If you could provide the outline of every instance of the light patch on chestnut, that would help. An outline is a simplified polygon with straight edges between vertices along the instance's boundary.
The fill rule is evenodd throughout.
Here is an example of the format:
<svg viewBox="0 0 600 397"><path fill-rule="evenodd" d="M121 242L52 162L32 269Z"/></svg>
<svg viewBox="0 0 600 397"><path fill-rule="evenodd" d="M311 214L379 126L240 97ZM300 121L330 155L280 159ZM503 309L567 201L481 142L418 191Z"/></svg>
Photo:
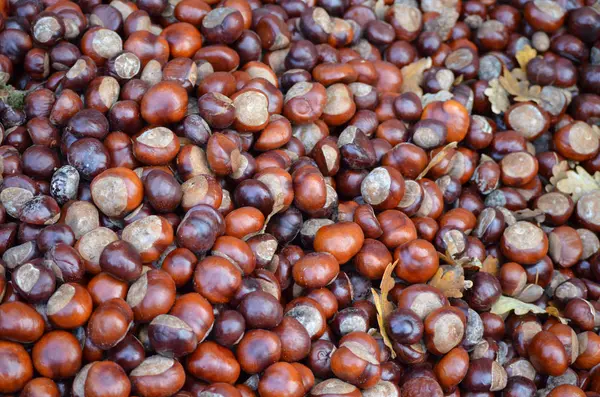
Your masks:
<svg viewBox="0 0 600 397"><path fill-rule="evenodd" d="M460 317L453 313L441 315L437 320L434 327L433 344L440 353L445 354L458 345L464 337L464 325Z"/></svg>
<svg viewBox="0 0 600 397"><path fill-rule="evenodd" d="M256 179L265 184L267 187L274 201L273 210L274 213L280 210L283 206L285 198L284 195L284 191L279 178L273 175L268 173L260 176Z"/></svg>
<svg viewBox="0 0 600 397"><path fill-rule="evenodd" d="M266 239L266 240L259 242L256 246L254 253L258 260L267 262L272 260L275 253L277 249L278 244L277 240L273 239Z"/></svg>
<svg viewBox="0 0 600 397"><path fill-rule="evenodd" d="M95 52L100 56L107 59L117 54L122 51L122 47L123 45L122 40L118 33L111 30L102 28L95 32L93 38L92 43L92 47Z"/></svg>
<svg viewBox="0 0 600 397"><path fill-rule="evenodd" d="M138 220L132 223L123 229L122 235L122 239L130 243L140 252L146 251L152 248L156 240L159 239L162 234L162 222L160 217L155 215L151 215Z"/></svg>
<svg viewBox="0 0 600 397"><path fill-rule="evenodd" d="M379 365L379 360L366 349L361 343L354 341L346 341L340 345L340 348L346 348L351 351L354 355L367 362L373 365Z"/></svg>
<svg viewBox="0 0 600 397"><path fill-rule="evenodd" d="M531 250L536 249L543 244L544 232L538 227L526 221L519 221L505 229L504 236L507 244L520 250Z"/></svg>
<svg viewBox="0 0 600 397"><path fill-rule="evenodd" d="M233 102L235 109L235 116L238 121L244 125L251 127L261 126L268 122L269 117L268 108L268 98L262 92L256 91L246 91L236 97Z"/></svg>
<svg viewBox="0 0 600 397"><path fill-rule="evenodd" d="M307 305L298 305L287 312L284 316L289 316L295 318L306 329L308 333L311 338L318 334L322 330L323 326L323 318L320 312L315 308L311 306Z"/></svg>
<svg viewBox="0 0 600 397"><path fill-rule="evenodd" d="M355 97L362 97L368 95L372 92L373 92L374 88L373 86L363 83L359 82L355 82L348 85L348 87Z"/></svg>
<svg viewBox="0 0 600 397"><path fill-rule="evenodd" d="M69 70L66 74L65 77L69 79L74 79L86 71L87 67L87 63L82 59L78 59L76 62Z"/></svg>
<svg viewBox="0 0 600 397"><path fill-rule="evenodd" d="M100 227L89 232L82 236L78 243L78 250L83 259L93 263L99 263L100 256L105 247L110 243L119 239L115 232L105 227Z"/></svg>
<svg viewBox="0 0 600 397"><path fill-rule="evenodd" d="M92 362L84 366L76 375L72 385L73 397L85 397L85 384L87 379L88 373L91 368L96 362Z"/></svg>
<svg viewBox="0 0 600 397"><path fill-rule="evenodd" d="M223 23L224 19L231 14L237 11L236 9L229 7L221 7L214 9L205 16L202 20L202 26L207 29L214 28L218 26Z"/></svg>
<svg viewBox="0 0 600 397"><path fill-rule="evenodd" d="M432 292L425 291L418 294L413 301L409 309L413 310L423 321L429 313L436 309L443 307L443 303L440 299L436 294Z"/></svg>
<svg viewBox="0 0 600 397"><path fill-rule="evenodd" d="M560 19L565 15L565 11L557 2L549 0L534 0L534 5L540 10L551 17L553 19Z"/></svg>
<svg viewBox="0 0 600 397"><path fill-rule="evenodd" d="M161 64L157 61L153 59L149 61L146 65L143 70L140 78L151 86L153 86L157 84L161 81L163 76Z"/></svg>
<svg viewBox="0 0 600 397"><path fill-rule="evenodd" d="M324 145L321 149L323 157L324 158L327 171L329 171L333 170L339 157L337 151L332 147L328 145Z"/></svg>
<svg viewBox="0 0 600 397"><path fill-rule="evenodd" d="M145 359L141 364L132 371L130 375L131 377L152 376L160 375L167 371L174 365L174 359L158 355L155 355Z"/></svg>
<svg viewBox="0 0 600 397"><path fill-rule="evenodd" d="M193 330L186 322L175 316L166 314L161 314L153 319L150 324L150 326L161 326L181 330L185 330L193 333Z"/></svg>
<svg viewBox="0 0 600 397"><path fill-rule="evenodd" d="M401 27L408 32L414 32L418 30L421 26L422 20L422 15L419 9L408 4L393 4L393 12L394 18Z"/></svg>
<svg viewBox="0 0 600 397"><path fill-rule="evenodd" d="M580 218L581 218L587 222L597 226L600 225L600 191L592 191L585 194L581 197L577 203L577 212Z"/></svg>
<svg viewBox="0 0 600 397"><path fill-rule="evenodd" d="M240 153L238 149L234 149L231 153L230 158L232 165L232 169L233 171L230 177L235 180L241 178L249 165L248 159Z"/></svg>
<svg viewBox="0 0 600 397"><path fill-rule="evenodd" d="M552 86L544 86L540 94L540 98L542 99L541 106L542 108L553 116L560 116L564 108L568 105L567 100L562 90L556 87Z"/></svg>
<svg viewBox="0 0 600 397"><path fill-rule="evenodd" d="M8 269L13 269L31 259L36 256L37 251L36 246L35 240L34 240L10 248L6 250L2 256L2 260Z"/></svg>
<svg viewBox="0 0 600 397"><path fill-rule="evenodd" d="M339 328L340 332L344 335L352 332L359 331L365 331L369 328L366 320L363 316L357 315L352 313L352 314L344 316L339 323Z"/></svg>
<svg viewBox="0 0 600 397"><path fill-rule="evenodd" d="M318 125L314 123L310 123L308 124L293 125L292 130L292 135L300 140L305 148L306 152L309 153L313 150L314 146L324 137Z"/></svg>
<svg viewBox="0 0 600 397"><path fill-rule="evenodd" d="M112 106L118 99L120 91L120 87L119 84L115 78L109 76L105 76L102 80L98 89L98 93L103 104L104 104L109 110Z"/></svg>
<svg viewBox="0 0 600 397"><path fill-rule="evenodd" d="M76 239L80 239L85 234L99 227L99 214L97 209L92 203L85 201L76 201L69 206L65 217L65 222L72 230Z"/></svg>
<svg viewBox="0 0 600 397"><path fill-rule="evenodd" d="M127 207L128 199L128 190L125 182L121 177L105 176L106 177L97 178L91 186L91 193L95 204L104 214L110 217L117 217L121 216Z"/></svg>
<svg viewBox="0 0 600 397"><path fill-rule="evenodd" d="M193 145L191 149L188 154L189 164L191 166L192 170L189 175L195 176L203 174L208 175L214 176L213 171L209 168L206 152L201 148L199 146ZM178 163L184 161L178 157Z"/></svg>
<svg viewBox="0 0 600 397"><path fill-rule="evenodd" d="M2 190L0 194L0 200L5 208L6 212L12 217L18 219L21 211L24 205L28 202L33 199L34 195L29 190L17 187L9 187Z"/></svg>
<svg viewBox="0 0 600 397"><path fill-rule="evenodd" d="M511 377L516 376L520 376L524 377L533 381L535 379L537 372L533 366L528 360L524 359L519 359L507 365L506 369L511 372ZM583 333L579 335L586 335Z"/></svg>
<svg viewBox="0 0 600 397"><path fill-rule="evenodd" d="M454 74L451 70L447 69L442 69L438 71L437 70L435 77L435 78L442 90L449 90L452 86L454 82L455 79Z"/></svg>
<svg viewBox="0 0 600 397"><path fill-rule="evenodd" d="M417 181L411 180L405 180L405 192L400 202L397 207L400 208L405 208L409 207L420 200L422 196L423 192L420 186Z"/></svg>
<svg viewBox="0 0 600 397"><path fill-rule="evenodd" d="M380 381L374 386L368 389L362 390L362 397L399 397L398 389L392 382L386 381Z"/></svg>
<svg viewBox="0 0 600 397"><path fill-rule="evenodd" d="M567 197L563 194L556 192L552 192L543 195L538 199L536 204L537 208L547 214L559 216L566 213L569 208L569 201Z"/></svg>
<svg viewBox="0 0 600 397"><path fill-rule="evenodd" d="M327 101L324 109L324 113L331 115L337 115L342 114L346 112L351 108L353 99L349 90L344 84L338 83L339 84L334 84L328 87L326 91L327 97Z"/></svg>
<svg viewBox="0 0 600 397"><path fill-rule="evenodd" d="M147 274L143 273L130 287L126 299L128 305L133 308L140 304L146 295L148 287L148 283Z"/></svg>
<svg viewBox="0 0 600 397"><path fill-rule="evenodd" d="M136 138L136 141L141 144L154 148L164 148L168 146L173 142L174 136L173 132L169 129L165 127L156 127L145 131Z"/></svg>
<svg viewBox="0 0 600 397"><path fill-rule="evenodd" d="M445 66L448 68L458 70L462 69L470 65L473 61L473 54L471 50L466 48L461 48L452 52L446 57L445 62Z"/></svg>
<svg viewBox="0 0 600 397"><path fill-rule="evenodd" d="M382 167L378 167L371 171L363 180L361 184L361 192L362 196L367 203L373 205L378 205L385 201L390 193L391 183L391 177L386 169Z"/></svg>
<svg viewBox="0 0 600 397"><path fill-rule="evenodd" d="M577 229L577 232L582 241L583 247L583 251L581 257L582 260L588 259L593 255L600 250L600 240L596 234L590 230L581 228L582 229Z"/></svg>
<svg viewBox="0 0 600 397"><path fill-rule="evenodd" d="M284 104L297 97L305 95L311 91L313 87L313 83L309 82L303 82L299 82L293 85L287 92L284 98Z"/></svg>
<svg viewBox="0 0 600 397"><path fill-rule="evenodd" d="M525 103L514 108L508 113L508 121L511 127L527 139L531 139L538 135L545 127L545 121L543 116L538 107L532 104Z"/></svg>
<svg viewBox="0 0 600 397"><path fill-rule="evenodd" d="M17 268L16 273L14 277L15 282L21 290L29 293L38 281L40 274L40 270L31 263L27 263Z"/></svg>
<svg viewBox="0 0 600 397"><path fill-rule="evenodd" d="M501 164L502 172L507 176L514 178L520 178L521 176L531 174L536 167L536 162L533 156L526 152L514 152L508 154L502 159Z"/></svg>
<svg viewBox="0 0 600 397"><path fill-rule="evenodd" d="M53 16L45 16L36 21L35 25L33 27L33 35L38 43L46 43L54 38L61 29L60 22Z"/></svg>
<svg viewBox="0 0 600 397"><path fill-rule="evenodd" d="M490 392L494 392L502 390L506 387L508 378L505 370L500 364L493 360L491 371L491 381Z"/></svg>
<svg viewBox="0 0 600 397"><path fill-rule="evenodd" d="M333 22L330 17L326 10L320 7L316 7L312 14L313 19L316 25L320 27L324 32L328 34L332 32L333 28Z"/></svg>
<svg viewBox="0 0 600 397"><path fill-rule="evenodd" d="M72 285L68 284L64 284L59 287L49 299L46 308L46 313L50 316L55 314L65 308L75 295L76 290Z"/></svg>
<svg viewBox="0 0 600 397"><path fill-rule="evenodd" d="M598 151L599 144L599 139L588 123L578 121L571 125L568 137L569 143L576 152L583 155L587 155Z"/></svg>
<svg viewBox="0 0 600 397"><path fill-rule="evenodd" d="M187 208L197 202L199 198L205 197L208 191L208 182L206 176L202 175L198 175L188 180L181 185L182 193L183 191L182 206Z"/></svg>
<svg viewBox="0 0 600 397"><path fill-rule="evenodd" d="M340 134L337 142L338 148L342 148L344 146L348 144L352 144L356 138L356 134L358 133L359 129L358 127L354 126L347 126Z"/></svg>
<svg viewBox="0 0 600 397"><path fill-rule="evenodd" d="M311 391L311 395L348 395L358 390L354 385L344 382L336 378L331 378L333 379L328 379L315 385Z"/></svg>

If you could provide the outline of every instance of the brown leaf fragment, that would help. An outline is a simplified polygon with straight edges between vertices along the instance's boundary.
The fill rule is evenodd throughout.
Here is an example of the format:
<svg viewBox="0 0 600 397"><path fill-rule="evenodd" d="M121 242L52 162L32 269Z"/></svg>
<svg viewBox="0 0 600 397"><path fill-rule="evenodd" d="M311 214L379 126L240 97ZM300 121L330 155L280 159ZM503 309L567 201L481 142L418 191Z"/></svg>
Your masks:
<svg viewBox="0 0 600 397"><path fill-rule="evenodd" d="M453 298L462 298L465 287L464 269L460 266L454 265L441 265L433 278L427 283L430 285L439 289L446 297Z"/></svg>
<svg viewBox="0 0 600 397"><path fill-rule="evenodd" d="M395 285L395 281L392 275L398 261L388 264L381 281L380 288L381 295L379 295L375 289L371 289L377 312L377 319L380 333L385 344L391 351L392 357L395 358L396 354L393 348L393 345L387 334L385 326L385 322L390 313L395 309L393 303L388 300L388 295L390 291Z"/></svg>
<svg viewBox="0 0 600 397"><path fill-rule="evenodd" d="M508 96L508 92L502 87L497 79L494 79L488 82L488 87L484 90L484 94L488 97L492 106L492 111L496 114L501 114L505 112L510 106L510 101Z"/></svg>
<svg viewBox="0 0 600 397"><path fill-rule="evenodd" d="M423 80L424 72L428 69L432 67L432 61L430 57L426 58L422 58L419 60L403 67L401 70L402 76L403 77L401 89L401 93L409 92L413 92L418 95L422 97L423 92L420 86Z"/></svg>
<svg viewBox="0 0 600 397"><path fill-rule="evenodd" d="M499 81L502 86L509 94L513 96L515 101L520 102L533 101L540 105L544 100L540 97L541 93L541 86L534 86L530 87L530 84L522 69L514 69L511 71L504 67L503 75L499 77Z"/></svg>
<svg viewBox="0 0 600 397"><path fill-rule="evenodd" d="M529 220L527 221L533 220L538 223L543 223L545 219L545 213L538 209L532 210L526 207L526 209L515 211L513 213L517 221L524 220Z"/></svg>
<svg viewBox="0 0 600 397"><path fill-rule="evenodd" d="M385 322L383 314L383 307L381 298L378 294L375 289L371 289L372 293L374 302L377 312L377 320L379 329L379 333L381 334L384 344L389 348L391 352L392 358L396 358L396 354L393 348L393 344L388 336L386 331Z"/></svg>
<svg viewBox="0 0 600 397"><path fill-rule="evenodd" d="M600 178L600 172L596 172L594 176L590 175L583 167L578 166L573 170L566 171L566 177L557 182L556 186L559 191L563 193L570 194L574 202L578 201L581 196L588 192L600 189L600 183L597 182Z"/></svg>
<svg viewBox="0 0 600 397"><path fill-rule="evenodd" d="M546 313L546 311L535 305L522 302L520 300L502 295L497 302L493 304L490 313L497 314L505 318L513 311L517 315L523 315L527 313L531 312L535 314L541 314Z"/></svg>
<svg viewBox="0 0 600 397"><path fill-rule="evenodd" d="M522 70L525 70L530 60L531 60L537 56L537 51L530 46L529 45L525 45L521 50L516 53L515 58L516 58L519 65Z"/></svg>
<svg viewBox="0 0 600 397"><path fill-rule="evenodd" d="M416 179L416 180L420 180L422 178L436 165L444 158L448 150L452 149L457 147L457 142L452 142L448 144L432 158L427 166Z"/></svg>
<svg viewBox="0 0 600 397"><path fill-rule="evenodd" d="M492 256L487 256L483 262L482 267L480 271L484 272L489 273L495 276L498 274L498 268L499 262L497 258Z"/></svg>

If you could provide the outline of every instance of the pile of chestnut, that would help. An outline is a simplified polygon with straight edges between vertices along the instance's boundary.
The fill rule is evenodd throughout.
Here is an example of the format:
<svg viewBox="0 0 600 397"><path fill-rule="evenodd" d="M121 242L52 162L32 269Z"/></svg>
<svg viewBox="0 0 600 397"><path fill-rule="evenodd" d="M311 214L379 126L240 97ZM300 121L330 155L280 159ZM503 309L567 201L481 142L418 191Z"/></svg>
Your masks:
<svg viewBox="0 0 600 397"><path fill-rule="evenodd" d="M0 396L72 397L600 397L600 152L600 0L0 0ZM533 89L522 95L500 91L499 80L517 68Z"/></svg>

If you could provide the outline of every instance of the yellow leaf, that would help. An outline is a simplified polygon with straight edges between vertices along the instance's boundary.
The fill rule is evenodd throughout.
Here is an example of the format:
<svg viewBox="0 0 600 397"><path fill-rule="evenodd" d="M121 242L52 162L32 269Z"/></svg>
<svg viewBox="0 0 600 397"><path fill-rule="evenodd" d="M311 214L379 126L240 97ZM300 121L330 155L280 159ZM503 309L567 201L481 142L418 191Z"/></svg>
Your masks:
<svg viewBox="0 0 600 397"><path fill-rule="evenodd" d="M442 265L428 283L431 286L438 288L446 297L453 298L462 298L465 285L464 271L461 266L449 265Z"/></svg>
<svg viewBox="0 0 600 397"><path fill-rule="evenodd" d="M501 85L510 95L514 96L514 100L518 102L524 102L533 101L539 104L543 102L541 95L541 86L534 86L530 87L528 80L522 69L514 69L511 71L504 67L503 75L498 78Z"/></svg>
<svg viewBox="0 0 600 397"><path fill-rule="evenodd" d="M381 281L380 288L381 294L382 306L384 310L384 318L394 309L393 304L389 302L388 297L389 293L395 285L395 281L392 274L398 262L398 260L393 263L388 264L385 270Z"/></svg>
<svg viewBox="0 0 600 397"><path fill-rule="evenodd" d="M570 170L566 172L566 178L559 180L556 185L559 191L563 193L570 194L573 200L574 201L578 201L581 196L588 192L600 189L600 185L598 182L596 177L591 175L581 166L577 166L575 170ZM596 172L597 175L599 172Z"/></svg>
<svg viewBox="0 0 600 397"><path fill-rule="evenodd" d="M569 320L565 319L559 309L556 307L548 305L546 309L546 313L553 317L555 317L563 324L567 324Z"/></svg>
<svg viewBox="0 0 600 397"><path fill-rule="evenodd" d="M424 177L429 171L432 168L436 165L444 158L448 151L449 150L457 147L457 142L452 142L448 144L441 150L432 158L427 166L416 179L417 180L418 180Z"/></svg>
<svg viewBox="0 0 600 397"><path fill-rule="evenodd" d="M489 80L488 87L484 90L484 94L488 97L492 106L492 111L496 114L500 114L505 112L510 106L510 102L507 91L502 87L497 79Z"/></svg>
<svg viewBox="0 0 600 397"><path fill-rule="evenodd" d="M512 298L505 296L501 296L497 302L493 304L490 313L497 314L505 318L512 311L518 315L523 315L527 313L531 312L535 314L541 314L547 312L536 305L525 303L517 299Z"/></svg>
<svg viewBox="0 0 600 397"><path fill-rule="evenodd" d="M427 58L422 58L419 60L403 67L401 71L403 79L402 82L401 91L402 93L409 92L413 92L422 97L423 92L420 86L423 80L424 72L428 69L432 67L432 61L430 57Z"/></svg>
<svg viewBox="0 0 600 397"><path fill-rule="evenodd" d="M397 260L396 262L388 264L381 281L380 287L381 295L379 295L375 289L371 289L377 312L377 319L380 333L386 346L391 350L392 357L395 358L396 356L393 346L387 334L385 326L385 322L389 314L394 310L394 306L388 299L388 295L390 291L395 285L395 281L393 278L392 273L398 262Z"/></svg>
<svg viewBox="0 0 600 397"><path fill-rule="evenodd" d="M391 352L392 358L396 358L396 354L393 345L388 336L386 331L385 324L385 320L383 314L383 307L380 296L377 293L375 289L372 289L374 303L376 307L377 313L377 320L379 328L379 331L381 335L385 345L389 348Z"/></svg>
<svg viewBox="0 0 600 397"><path fill-rule="evenodd" d="M531 60L537 56L537 51L530 46L529 45L525 45L521 50L516 53L515 57L517 60L522 70L525 70L528 63Z"/></svg>
<svg viewBox="0 0 600 397"><path fill-rule="evenodd" d="M499 262L497 258L492 256L487 256L483 262L482 267L480 271L484 272L489 273L495 276L498 274L498 266Z"/></svg>

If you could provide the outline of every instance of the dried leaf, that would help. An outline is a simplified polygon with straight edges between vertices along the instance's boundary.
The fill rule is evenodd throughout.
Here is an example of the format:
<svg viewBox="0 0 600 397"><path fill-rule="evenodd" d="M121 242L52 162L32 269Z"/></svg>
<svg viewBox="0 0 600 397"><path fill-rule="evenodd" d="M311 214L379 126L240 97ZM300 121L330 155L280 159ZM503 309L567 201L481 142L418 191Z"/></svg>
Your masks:
<svg viewBox="0 0 600 397"><path fill-rule="evenodd" d="M464 80L464 75L462 74L455 78L455 79L453 83L453 86L457 86L461 84Z"/></svg>
<svg viewBox="0 0 600 397"><path fill-rule="evenodd" d="M396 354L393 348L393 345L387 334L385 326L385 320L390 313L394 310L394 306L387 298L390 290L394 287L395 283L392 274L394 269L398 262L398 261L388 264L381 281L380 287L381 295L379 295L375 289L371 289L377 312L377 319L379 327L379 331L385 344L391 351L392 357L395 358Z"/></svg>
<svg viewBox="0 0 600 397"><path fill-rule="evenodd" d="M515 57L517 60L522 70L525 70L528 63L531 60L537 56L537 51L530 46L529 45L525 45L521 50L516 53Z"/></svg>
<svg viewBox="0 0 600 397"><path fill-rule="evenodd" d="M461 266L451 265L441 265L433 278L427 283L430 285L439 289L446 297L453 298L462 298L465 285L464 271Z"/></svg>
<svg viewBox="0 0 600 397"><path fill-rule="evenodd" d="M487 256L483 262L482 267L480 271L484 272L489 273L495 276L498 274L498 268L499 262L497 258L492 256Z"/></svg>
<svg viewBox="0 0 600 397"><path fill-rule="evenodd" d="M409 92L413 92L422 97L423 92L420 86L423 80L424 72L428 69L432 67L432 61L430 57L427 58L422 58L419 60L403 67L401 71L403 79L402 82L401 91L402 93Z"/></svg>
<svg viewBox="0 0 600 397"><path fill-rule="evenodd" d="M546 313L551 316L556 318L563 324L567 324L568 320L563 316L561 312L558 308L554 306L548 305L546 309Z"/></svg>
<svg viewBox="0 0 600 397"><path fill-rule="evenodd" d="M547 312L536 305L525 303L517 299L512 298L505 296L501 296L497 302L493 304L491 309L491 313L499 315L505 317L513 311L518 315L523 315L527 313L531 312L535 314L541 314Z"/></svg>
<svg viewBox="0 0 600 397"><path fill-rule="evenodd" d="M492 111L496 114L500 114L505 112L510 106L510 102L507 91L502 87L497 79L492 79L494 80L489 81L488 86L484 91L484 93L489 99L492 106Z"/></svg>
<svg viewBox="0 0 600 397"><path fill-rule="evenodd" d="M448 91L444 90L441 90L434 94L430 93L424 94L421 98L421 102L423 110L429 103L430 103L438 101L444 102L453 98L453 94Z"/></svg>
<svg viewBox="0 0 600 397"><path fill-rule="evenodd" d="M522 69L515 69L511 72L506 68L504 68L503 76L499 77L499 81L502 86L510 95L514 96L514 100L518 102L534 101L540 105L543 101L540 96L541 92L541 86L536 86L530 87L529 82L525 75L516 76L523 73Z"/></svg>
<svg viewBox="0 0 600 397"><path fill-rule="evenodd" d="M392 275L395 268L399 261L395 261L394 263L390 263L386 268L383 275L380 285L381 297L383 305L384 312L384 317L388 316L390 312L394 310L393 304L388 300L388 296L389 292L393 289L395 285L395 281Z"/></svg>
<svg viewBox="0 0 600 397"><path fill-rule="evenodd" d="M561 180L565 179L567 176L567 171L569 171L570 167L568 161L565 160L561 161L552 167L552 175L550 178L550 182L552 186L556 187L558 182ZM549 184L547 187L550 186Z"/></svg>
<svg viewBox="0 0 600 397"><path fill-rule="evenodd" d="M372 289L373 300L376 307L377 313L377 320L379 328L379 331L382 337L384 344L389 348L391 352L392 358L396 358L396 354L393 348L393 345L387 334L385 327L385 323L383 315L383 309L382 302L380 297L377 293L375 289Z"/></svg>
<svg viewBox="0 0 600 397"><path fill-rule="evenodd" d="M457 142L452 142L448 144L441 150L432 158L427 166L416 179L416 180L420 180L422 178L436 165L444 158L448 150L452 149L457 147Z"/></svg>
<svg viewBox="0 0 600 397"><path fill-rule="evenodd" d="M532 210L527 208L525 209L513 212L513 213L515 217L518 221L521 220L534 220L539 223L543 223L545 219L545 213L539 209Z"/></svg>
<svg viewBox="0 0 600 397"><path fill-rule="evenodd" d="M595 190L600 189L600 183L598 182L600 178L600 172L596 172L594 176L590 175L583 167L577 166L574 172L572 169L566 172L567 177L558 181L556 186L559 191L570 195L575 202L586 193Z"/></svg>

